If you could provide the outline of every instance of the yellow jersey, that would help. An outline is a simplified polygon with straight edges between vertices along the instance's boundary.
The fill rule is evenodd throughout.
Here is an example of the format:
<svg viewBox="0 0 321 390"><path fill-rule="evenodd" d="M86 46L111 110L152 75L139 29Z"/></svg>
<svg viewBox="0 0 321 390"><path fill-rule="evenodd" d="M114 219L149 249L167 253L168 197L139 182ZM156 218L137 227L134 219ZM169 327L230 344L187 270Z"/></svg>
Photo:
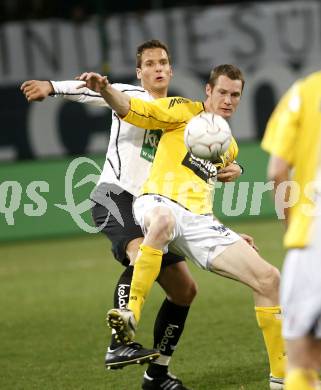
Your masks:
<svg viewBox="0 0 321 390"><path fill-rule="evenodd" d="M285 160L293 169L293 175L291 179L299 185L299 195L297 203L289 209L289 223L284 240L285 246L289 248L308 246L312 230L314 203L314 198L318 183L317 175L320 170L321 121L321 71L312 74L305 79L297 81L282 98L274 111L268 123L262 143L262 148L268 152Z"/></svg>
<svg viewBox="0 0 321 390"><path fill-rule="evenodd" d="M130 112L122 119L138 127L148 129L163 129L163 134L160 139L149 177L143 186L141 192L143 194L158 194L173 200L192 212L198 214L209 214L213 212L213 197L214 177L217 167L223 167L235 160L238 152L237 142L233 139L228 150L215 164L209 161L197 158L189 153L184 142L184 130L187 123L191 118L204 111L204 106L202 102L196 102L180 97L163 98L148 102L135 98L130 99Z"/></svg>

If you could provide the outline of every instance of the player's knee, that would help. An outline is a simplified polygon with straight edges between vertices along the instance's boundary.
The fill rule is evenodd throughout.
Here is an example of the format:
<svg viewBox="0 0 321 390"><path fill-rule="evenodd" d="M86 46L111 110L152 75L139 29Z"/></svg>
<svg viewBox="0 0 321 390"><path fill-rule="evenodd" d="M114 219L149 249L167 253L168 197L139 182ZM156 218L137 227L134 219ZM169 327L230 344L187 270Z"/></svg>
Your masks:
<svg viewBox="0 0 321 390"><path fill-rule="evenodd" d="M139 248L139 247L143 240L143 236L132 240L127 244L126 251L127 258L129 259L131 265L133 265L137 256L137 255Z"/></svg>
<svg viewBox="0 0 321 390"><path fill-rule="evenodd" d="M184 300L186 305L190 305L193 301L196 296L198 291L198 287L196 282L193 280L188 287L184 295Z"/></svg>
<svg viewBox="0 0 321 390"><path fill-rule="evenodd" d="M181 289L176 289L174 295L169 297L173 303L174 303L181 306L190 306L192 303L194 299L197 294L198 288L197 284L194 280L190 280L188 284L184 284Z"/></svg>
<svg viewBox="0 0 321 390"><path fill-rule="evenodd" d="M259 291L262 295L266 296L270 296L276 294L278 294L280 283L280 274L279 270L275 267L271 265L265 269L260 276L259 281Z"/></svg>
<svg viewBox="0 0 321 390"><path fill-rule="evenodd" d="M183 290L181 298L181 305L191 305L194 299L197 294L198 287L196 282L193 280L191 280L187 286Z"/></svg>
<svg viewBox="0 0 321 390"><path fill-rule="evenodd" d="M149 227L149 234L152 235L156 236L164 241L167 242L171 239L175 224L175 220L174 217L170 211L166 209L162 209L157 211L153 217L152 222Z"/></svg>

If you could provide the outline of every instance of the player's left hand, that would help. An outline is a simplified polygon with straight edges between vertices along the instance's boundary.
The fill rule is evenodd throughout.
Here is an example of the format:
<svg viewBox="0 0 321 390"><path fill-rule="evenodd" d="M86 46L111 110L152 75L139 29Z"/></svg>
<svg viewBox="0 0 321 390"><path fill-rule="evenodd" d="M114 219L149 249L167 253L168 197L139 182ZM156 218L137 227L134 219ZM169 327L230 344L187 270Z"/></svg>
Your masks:
<svg viewBox="0 0 321 390"><path fill-rule="evenodd" d="M234 163L231 163L226 166L227 167L222 168L218 171L217 178L218 181L225 182L230 182L236 180L241 174L241 168L238 164Z"/></svg>
<svg viewBox="0 0 321 390"><path fill-rule="evenodd" d="M254 238L252 236L242 233L240 234L239 234L250 246L258 252L259 250L257 246L256 246L254 242Z"/></svg>

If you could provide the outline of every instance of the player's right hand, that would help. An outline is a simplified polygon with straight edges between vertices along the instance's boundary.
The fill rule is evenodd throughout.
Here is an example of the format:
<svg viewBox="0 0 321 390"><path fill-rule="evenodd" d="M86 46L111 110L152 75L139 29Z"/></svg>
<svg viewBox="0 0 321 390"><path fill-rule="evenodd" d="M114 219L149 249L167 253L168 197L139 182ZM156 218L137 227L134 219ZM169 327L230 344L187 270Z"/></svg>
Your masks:
<svg viewBox="0 0 321 390"><path fill-rule="evenodd" d="M225 182L231 182L237 179L241 174L241 168L238 164L234 163L230 163L224 168L222 168L218 170L217 179L218 181Z"/></svg>
<svg viewBox="0 0 321 390"><path fill-rule="evenodd" d="M23 83L20 88L23 93L28 101L29 102L38 101L42 101L52 93L54 93L54 90L52 84L48 81L32 80L28 80Z"/></svg>
<svg viewBox="0 0 321 390"><path fill-rule="evenodd" d="M109 80L108 82L107 76L103 76L98 73L90 72L85 72L75 78L77 80L84 81L84 84L77 87L78 89L84 87L86 87L94 91L99 93L103 90L109 85Z"/></svg>

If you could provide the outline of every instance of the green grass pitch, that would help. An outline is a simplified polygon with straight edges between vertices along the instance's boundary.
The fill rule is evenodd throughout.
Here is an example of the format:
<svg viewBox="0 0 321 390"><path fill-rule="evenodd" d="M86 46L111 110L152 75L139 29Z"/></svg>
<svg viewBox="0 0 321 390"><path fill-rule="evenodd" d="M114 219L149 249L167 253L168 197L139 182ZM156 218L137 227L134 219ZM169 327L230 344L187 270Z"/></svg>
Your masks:
<svg viewBox="0 0 321 390"><path fill-rule="evenodd" d="M0 390L27 390L31 389L52 390L139 390L144 367L132 366L116 371L105 371L104 366L104 356L109 337L109 333L104 320L106 310L112 307L113 290L122 267L112 259L109 245L103 236L91 235L74 238L1 244L0 252ZM252 296L249 289L233 281L202 271L189 262L193 274L199 285L199 292L193 304L179 347L175 353L170 366L172 372L181 378L188 387L194 390L268 390L268 364L261 334L256 324ZM278 223L271 221L232 223L233 230L253 234L263 256L275 265L280 266L284 255L282 248L283 227ZM145 307L136 339L147 346L152 346L152 334L153 322L164 295L156 284Z"/></svg>

